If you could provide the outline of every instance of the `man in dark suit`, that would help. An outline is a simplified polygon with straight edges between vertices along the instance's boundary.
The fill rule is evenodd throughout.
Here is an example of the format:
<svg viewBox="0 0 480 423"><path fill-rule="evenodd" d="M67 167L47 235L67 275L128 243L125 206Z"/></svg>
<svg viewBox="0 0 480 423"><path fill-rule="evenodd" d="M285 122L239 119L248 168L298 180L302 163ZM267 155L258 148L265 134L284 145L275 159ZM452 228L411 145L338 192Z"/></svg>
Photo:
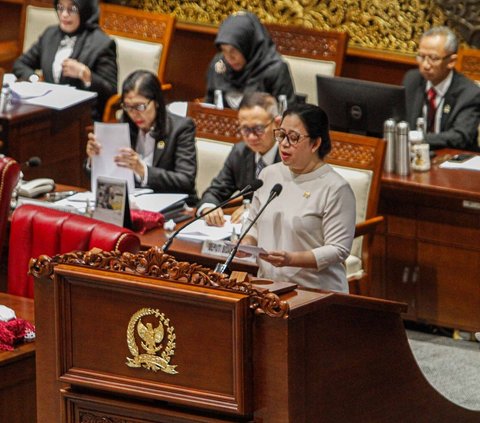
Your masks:
<svg viewBox="0 0 480 423"><path fill-rule="evenodd" d="M245 95L240 105L238 115L239 129L244 141L235 144L226 160L222 169L212 182L209 188L205 191L199 204L197 213L203 214L231 196L235 192L242 189L255 180L263 167L279 161L278 147L274 140L273 130L278 127L280 120L277 103L274 97L268 94L256 92ZM222 226L225 221L223 211L219 209L205 216L205 220L209 225ZM232 215L232 222L239 222L244 208L239 207Z"/></svg>
<svg viewBox="0 0 480 423"><path fill-rule="evenodd" d="M447 147L471 150L476 151L478 147L477 139L480 120L480 88L472 81L454 70L457 57L458 42L453 32L448 27L434 27L421 36L417 55L418 69L411 70L406 74L403 82L406 92L407 119L412 129L416 128L416 121L418 117L424 117L426 125L426 142L433 148L442 148Z"/></svg>

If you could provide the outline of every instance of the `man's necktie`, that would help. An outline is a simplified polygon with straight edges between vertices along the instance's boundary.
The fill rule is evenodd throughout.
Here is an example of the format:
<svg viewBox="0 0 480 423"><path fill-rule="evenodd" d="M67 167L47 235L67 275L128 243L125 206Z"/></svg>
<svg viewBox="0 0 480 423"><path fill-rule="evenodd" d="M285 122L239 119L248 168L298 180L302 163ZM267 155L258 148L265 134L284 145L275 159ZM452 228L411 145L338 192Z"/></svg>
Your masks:
<svg viewBox="0 0 480 423"><path fill-rule="evenodd" d="M436 102L435 102L437 94L434 88L432 87L428 90L427 95L428 102L427 119L427 133L435 132L435 124L436 106Z"/></svg>
<svg viewBox="0 0 480 423"><path fill-rule="evenodd" d="M260 172L266 165L266 164L261 157L257 162L256 165L256 170L255 175L257 178Z"/></svg>

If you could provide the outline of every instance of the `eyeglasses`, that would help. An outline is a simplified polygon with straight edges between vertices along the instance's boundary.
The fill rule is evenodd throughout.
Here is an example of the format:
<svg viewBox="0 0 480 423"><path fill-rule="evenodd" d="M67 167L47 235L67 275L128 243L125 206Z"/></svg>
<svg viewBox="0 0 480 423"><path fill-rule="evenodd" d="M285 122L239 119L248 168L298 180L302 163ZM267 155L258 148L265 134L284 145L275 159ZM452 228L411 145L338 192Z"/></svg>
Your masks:
<svg viewBox="0 0 480 423"><path fill-rule="evenodd" d="M239 128L239 130L240 134L246 138L247 137L251 134L253 134L258 137L260 137L265 134L266 130L266 128L274 121L274 117L265 125L258 125L251 127L243 126Z"/></svg>
<svg viewBox="0 0 480 423"><path fill-rule="evenodd" d="M79 10L77 6L74 5L70 7L66 7L60 4L57 4L56 9L58 14L60 15L64 12L67 12L67 15L71 16L72 15L77 15L79 14Z"/></svg>
<svg viewBox="0 0 480 423"><path fill-rule="evenodd" d="M149 104L151 103L152 99L151 99L144 103L140 103L132 105L128 105L124 103L121 103L121 106L124 111L129 112L137 111L138 112L143 112L147 110Z"/></svg>
<svg viewBox="0 0 480 423"><path fill-rule="evenodd" d="M442 57L433 55L429 55L419 54L416 55L416 59L418 63L422 63L426 60L427 60L429 64L436 65L440 63L444 60L452 56L454 54L452 53Z"/></svg>
<svg viewBox="0 0 480 423"><path fill-rule="evenodd" d="M287 133L285 129L281 128L277 129L276 128L273 132L275 141L279 143L280 144L281 143L286 139L289 145L296 145L304 138L309 138L309 135L300 134L294 131L291 131Z"/></svg>

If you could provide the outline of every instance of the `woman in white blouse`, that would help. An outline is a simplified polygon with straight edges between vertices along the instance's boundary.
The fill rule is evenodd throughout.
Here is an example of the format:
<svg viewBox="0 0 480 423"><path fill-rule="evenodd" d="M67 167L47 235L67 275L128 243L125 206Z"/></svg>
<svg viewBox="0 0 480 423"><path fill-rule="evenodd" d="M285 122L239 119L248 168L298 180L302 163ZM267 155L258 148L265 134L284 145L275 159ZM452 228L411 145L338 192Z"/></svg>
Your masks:
<svg viewBox="0 0 480 423"><path fill-rule="evenodd" d="M274 131L275 140L279 143L279 150L282 162L264 168L259 176L265 184L254 194L250 215L251 220L267 200L273 186L279 182L283 188L280 196L272 201L244 239L244 243L263 247L268 253L260 256L258 276L279 281L291 281L307 287L344 292L349 292L344 262L349 255L355 231L355 198L350 185L323 160L331 148L328 126L328 119L324 111L317 106L306 104L300 104L287 109L283 115L280 127Z"/></svg>

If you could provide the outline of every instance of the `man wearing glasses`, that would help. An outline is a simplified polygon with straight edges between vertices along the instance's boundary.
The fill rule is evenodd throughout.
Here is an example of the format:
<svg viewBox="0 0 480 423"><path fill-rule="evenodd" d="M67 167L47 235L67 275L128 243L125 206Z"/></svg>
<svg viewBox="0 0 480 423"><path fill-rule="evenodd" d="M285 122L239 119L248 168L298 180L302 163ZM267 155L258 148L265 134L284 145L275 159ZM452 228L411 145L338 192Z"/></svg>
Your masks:
<svg viewBox="0 0 480 423"><path fill-rule="evenodd" d="M417 118L423 117L425 121L426 140L432 148L443 148L447 147L471 150L476 151L478 147L477 139L480 120L480 88L472 81L454 70L457 57L458 42L454 33L448 27L434 27L423 34L420 40L417 56L418 69L411 70L406 74L403 82L406 92L407 119L412 130L416 127Z"/></svg>
<svg viewBox="0 0 480 423"><path fill-rule="evenodd" d="M256 179L263 167L280 161L277 145L273 136L273 130L278 127L280 119L278 115L278 106L274 97L265 93L257 92L246 94L240 103L238 115L239 125L239 130L244 141L235 144L226 160L222 169L212 182L209 188L205 191L199 204L197 213L202 214L229 198L232 194L250 184ZM222 209L218 209L204 217L207 224L221 227L225 221ZM240 207L232 214L232 222L239 222L244 208Z"/></svg>

